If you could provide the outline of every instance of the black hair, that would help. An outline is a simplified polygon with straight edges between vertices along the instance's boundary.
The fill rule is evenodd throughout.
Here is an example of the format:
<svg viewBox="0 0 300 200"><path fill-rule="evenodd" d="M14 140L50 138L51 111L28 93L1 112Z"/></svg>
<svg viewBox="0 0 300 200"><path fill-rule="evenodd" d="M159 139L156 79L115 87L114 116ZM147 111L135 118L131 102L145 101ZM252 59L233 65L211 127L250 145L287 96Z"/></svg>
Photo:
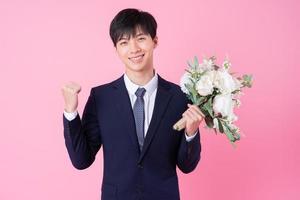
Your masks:
<svg viewBox="0 0 300 200"><path fill-rule="evenodd" d="M150 35L153 40L156 35L157 23L155 19L150 13L136 9L132 8L129 8L122 10L115 16L110 25L110 36L113 42L114 46L116 46L117 42L125 35L129 37L130 39L130 36L135 36L136 32L136 28L138 28L144 32L146 34L150 34Z"/></svg>

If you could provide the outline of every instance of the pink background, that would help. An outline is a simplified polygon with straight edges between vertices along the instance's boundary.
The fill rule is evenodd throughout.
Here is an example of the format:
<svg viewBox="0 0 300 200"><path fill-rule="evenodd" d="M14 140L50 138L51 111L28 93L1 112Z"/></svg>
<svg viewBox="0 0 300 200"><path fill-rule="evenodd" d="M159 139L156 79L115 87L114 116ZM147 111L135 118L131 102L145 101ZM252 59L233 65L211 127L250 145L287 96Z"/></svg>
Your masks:
<svg viewBox="0 0 300 200"><path fill-rule="evenodd" d="M177 84L185 68L186 61L196 55L216 55L220 61L228 54L235 70L238 74L250 73L254 74L254 88L245 90L241 107L235 111L239 116L238 125L246 136L238 143L238 147L234 150L223 135L216 135L201 126L202 158L196 170L187 176L179 172L181 199L196 200L202 199L209 200L221 199L240 200L266 199L279 200L300 200L299 117L300 96L299 85L300 28L299 1L293 0L262 1L258 0L246 1L235 0L223 1L186 0L181 2L156 0L148 1L114 1L78 0L42 1L0 0L0 84L1 88L0 105L1 118L0 127L0 200L37 199L70 199L74 200L89 199L99 200L103 165L102 149L98 154L95 163L87 170L79 171L72 167L64 143L62 122L63 100L60 90L61 85L71 80L79 82L82 86L79 109L81 114L91 87L119 78L125 69L116 54L108 33L110 21L119 10L128 7L136 7L150 12L157 18L159 43L155 56L155 67L161 76Z"/></svg>

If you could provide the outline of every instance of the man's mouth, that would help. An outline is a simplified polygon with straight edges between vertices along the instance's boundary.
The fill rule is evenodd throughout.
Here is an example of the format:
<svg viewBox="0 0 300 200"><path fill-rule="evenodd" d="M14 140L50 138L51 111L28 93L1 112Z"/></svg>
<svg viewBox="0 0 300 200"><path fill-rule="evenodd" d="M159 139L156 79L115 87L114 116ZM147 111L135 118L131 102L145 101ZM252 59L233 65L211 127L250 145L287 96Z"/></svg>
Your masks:
<svg viewBox="0 0 300 200"><path fill-rule="evenodd" d="M134 63L139 63L143 60L144 54L140 54L142 55L133 56L128 59Z"/></svg>

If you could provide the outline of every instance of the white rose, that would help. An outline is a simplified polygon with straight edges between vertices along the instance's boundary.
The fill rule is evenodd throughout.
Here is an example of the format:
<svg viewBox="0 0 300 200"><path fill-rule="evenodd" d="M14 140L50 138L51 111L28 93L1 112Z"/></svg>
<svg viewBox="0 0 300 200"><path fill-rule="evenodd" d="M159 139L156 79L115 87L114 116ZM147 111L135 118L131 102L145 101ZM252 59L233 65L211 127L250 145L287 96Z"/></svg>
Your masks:
<svg viewBox="0 0 300 200"><path fill-rule="evenodd" d="M232 99L232 94L228 93L226 94L222 94L216 95L213 101L213 109L215 114L219 114L219 112L222 116L223 117L227 117L229 121L235 121L237 120L237 116L233 113L234 103Z"/></svg>
<svg viewBox="0 0 300 200"><path fill-rule="evenodd" d="M199 81L196 84L196 89L198 93L202 96L206 96L212 94L214 85L213 86L214 78L214 71L208 71L208 72L201 76Z"/></svg>
<svg viewBox="0 0 300 200"><path fill-rule="evenodd" d="M180 85L181 89L184 93L189 94L188 90L185 85L188 84L186 85L191 85L193 84L191 80L190 81L191 77L191 74L187 72L185 72L181 78L180 81Z"/></svg>
<svg viewBox="0 0 300 200"><path fill-rule="evenodd" d="M226 70L222 69L224 70L217 70L214 82L214 85L219 89L221 93L226 94L226 93L230 93L240 88L241 86L240 82L235 78L229 74Z"/></svg>

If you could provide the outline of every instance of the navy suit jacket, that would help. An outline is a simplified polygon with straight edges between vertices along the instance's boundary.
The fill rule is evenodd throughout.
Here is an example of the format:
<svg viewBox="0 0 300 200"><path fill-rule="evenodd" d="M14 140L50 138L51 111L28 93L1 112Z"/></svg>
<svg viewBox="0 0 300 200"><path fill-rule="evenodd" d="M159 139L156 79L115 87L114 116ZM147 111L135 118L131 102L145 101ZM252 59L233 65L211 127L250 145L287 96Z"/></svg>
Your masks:
<svg viewBox="0 0 300 200"><path fill-rule="evenodd" d="M64 134L66 147L73 166L78 169L84 169L89 167L94 161L97 153L101 146L103 147L104 170L103 174L101 200L135 200L139 199L148 200L175 200L180 199L176 166L184 173L189 173L195 169L200 159L201 146L199 129L193 141L187 142L183 131L179 132L172 129L173 124L181 118L182 114L187 108L189 101L178 85L165 80L158 75L158 85L152 118L145 138L143 148L140 153L132 108L123 75L113 82L92 88L81 119L79 115L73 120L69 121L63 116Z"/></svg>

